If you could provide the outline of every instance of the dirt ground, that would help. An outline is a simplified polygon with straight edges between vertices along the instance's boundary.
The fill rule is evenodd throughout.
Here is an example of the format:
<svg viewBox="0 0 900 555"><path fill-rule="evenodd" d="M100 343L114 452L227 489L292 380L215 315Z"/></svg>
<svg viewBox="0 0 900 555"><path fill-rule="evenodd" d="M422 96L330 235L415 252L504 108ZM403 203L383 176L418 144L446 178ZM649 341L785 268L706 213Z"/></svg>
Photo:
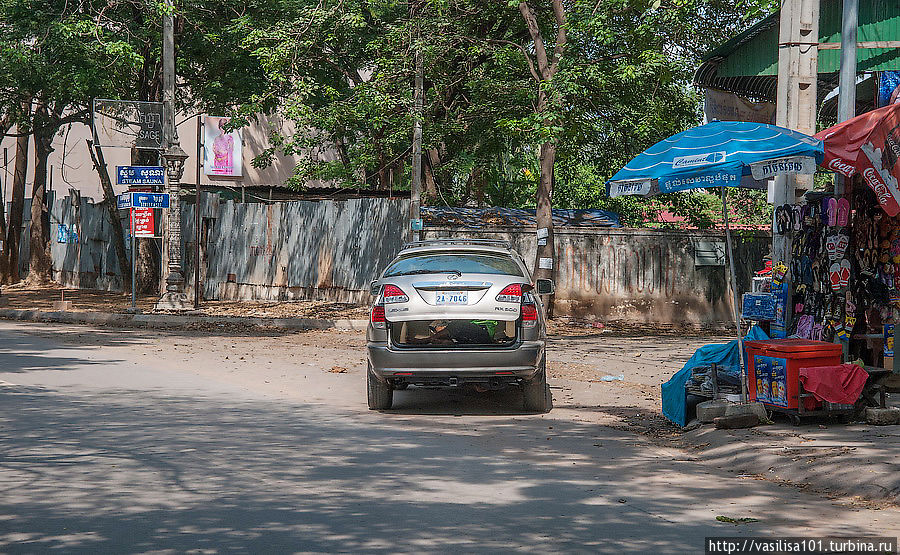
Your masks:
<svg viewBox="0 0 900 555"><path fill-rule="evenodd" d="M132 305L130 293L95 290L66 288L54 283L44 286L34 286L22 283L2 287L2 295L9 301L8 308L16 309L52 311L54 301L70 301L74 312L95 312L122 313ZM226 301L202 300L198 314L210 316L229 316L271 318L366 319L370 308L353 304L311 300L289 301ZM602 322L564 317L558 317L548 321L548 333L553 337L589 339L593 337L639 337L644 335L666 337L721 337L731 333L727 327L722 325L703 327L673 324L638 323L618 321ZM159 296L153 295L137 296L136 305L142 312L151 312Z"/></svg>
<svg viewBox="0 0 900 555"><path fill-rule="evenodd" d="M53 310L53 302L63 300L72 302L72 311L121 313L131 306L131 298L130 293L65 288L57 284L37 287L20 283L15 285L2 287L2 293L9 301L8 309ZM291 302L261 301L234 302L230 301L202 301L200 313L210 316L235 316L272 318L364 319L368 317L368 309L351 304L316 301L295 301ZM139 296L136 300L137 308L144 312L151 312L158 296Z"/></svg>
<svg viewBox="0 0 900 555"><path fill-rule="evenodd" d="M785 421L748 430L714 430L709 424L692 431L682 430L661 416L660 384L668 380L701 345L730 341L733 335L704 330L668 327L601 325L556 319L549 325L548 370L554 401L554 414L568 415L574 422L602 425L640 434L667 448L685 449L694 456L745 476L815 489L826 495L857 493L868 499L890 499L900 491L895 462L900 436L897 427L879 428L860 423L839 427L830 422L811 422L796 429ZM214 353L215 363L203 371L244 387L270 391L272 395L291 395L306 390L301 376L279 370L294 364L327 376L328 388L305 400L326 401L361 387L365 374L365 337L362 331L316 330L303 332L230 327L218 325L174 331L135 330L134 334L158 340L158 351L171 350L170 365L182 363L185 371L200 372L193 362L199 352ZM264 316L281 309L302 317L324 317L331 310L340 317L365 317L365 309L354 307L343 313L339 307L313 303L223 303L220 314ZM71 326L48 326L47 335L86 348L97 348L132 336L128 330ZM54 293L13 287L2 290L13 308L50 308ZM122 304L121 294L81 291L74 308L98 311ZM339 385L351 381L351 389Z"/></svg>

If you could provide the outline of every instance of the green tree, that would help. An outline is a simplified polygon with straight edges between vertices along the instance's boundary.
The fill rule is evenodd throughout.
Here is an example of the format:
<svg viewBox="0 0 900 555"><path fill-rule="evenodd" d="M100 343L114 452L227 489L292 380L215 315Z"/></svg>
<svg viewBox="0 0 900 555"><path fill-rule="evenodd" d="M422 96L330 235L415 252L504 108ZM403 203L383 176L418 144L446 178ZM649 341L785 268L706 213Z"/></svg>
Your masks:
<svg viewBox="0 0 900 555"><path fill-rule="evenodd" d="M166 4L152 0L84 0L78 3L64 0L0 0L0 26L5 38L0 49L0 114L11 114L21 133L31 131L35 140L35 179L32 194L31 279L42 281L50 279L49 232L45 195L47 160L52 148L52 139L64 125L77 122L89 125L93 98L161 101L161 19ZM175 105L182 112L231 110L262 89L264 73L257 60L239 46L243 39L238 22L247 8L264 13L270 2L222 1L213 6L206 2L187 0L176 4L177 69L180 89ZM107 188L105 198L114 228L118 226L111 186ZM155 153L135 152L134 161L155 162ZM120 263L125 265L124 246L120 245ZM131 274L123 270L126 281Z"/></svg>

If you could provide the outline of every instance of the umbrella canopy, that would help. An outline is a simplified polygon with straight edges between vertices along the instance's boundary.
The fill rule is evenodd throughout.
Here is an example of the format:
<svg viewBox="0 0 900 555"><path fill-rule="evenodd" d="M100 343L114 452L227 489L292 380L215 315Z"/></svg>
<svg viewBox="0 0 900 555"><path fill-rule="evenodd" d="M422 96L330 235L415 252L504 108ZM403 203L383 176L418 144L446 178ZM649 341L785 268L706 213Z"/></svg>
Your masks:
<svg viewBox="0 0 900 555"><path fill-rule="evenodd" d="M900 104L893 104L858 116L817 133L815 137L825 141L825 166L849 178L858 173L861 174L868 186L874 190L881 206L891 217L900 213L900 189L897 184L900 177L900 165L896 164L900 156Z"/></svg>
<svg viewBox="0 0 900 555"><path fill-rule="evenodd" d="M739 187L746 176L751 176L755 180L761 180L785 173L814 173L816 164L822 161L824 154L822 142L802 133L772 125L744 122L723 122L715 121L680 133L659 142L637 156L611 178L607 185L610 197L625 195L648 195L708 187Z"/></svg>

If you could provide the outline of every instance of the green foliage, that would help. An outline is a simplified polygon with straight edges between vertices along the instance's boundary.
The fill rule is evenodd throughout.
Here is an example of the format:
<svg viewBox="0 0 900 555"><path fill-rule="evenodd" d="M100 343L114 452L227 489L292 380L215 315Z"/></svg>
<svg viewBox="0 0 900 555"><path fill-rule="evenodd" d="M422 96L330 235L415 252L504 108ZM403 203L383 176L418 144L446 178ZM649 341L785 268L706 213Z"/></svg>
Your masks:
<svg viewBox="0 0 900 555"><path fill-rule="evenodd" d="M46 103L55 117L52 127L70 121L88 122L91 99L161 100L161 19L167 4L154 0L134 0L111 2L107 0L0 0L0 28L5 36L0 48L0 111L18 114L21 102L30 99ZM176 105L183 111L197 110L224 111L236 108L247 97L264 90L264 74L256 59L239 46L244 37L235 22L245 9L264 11L272 4L264 0L253 2L226 0L211 8L208 2L186 0L174 6L177 52L176 66L182 91L176 95ZM19 121L27 129L33 122Z"/></svg>
<svg viewBox="0 0 900 555"><path fill-rule="evenodd" d="M716 219L706 197L683 195L665 199L607 198L604 182L635 155L661 139L699 123L699 95L689 84L700 55L764 15L772 3L760 0L565 0L565 47L553 78L534 77L536 50L517 2L354 0L180 0L174 5L179 83L178 106L182 111L231 113L235 127L262 113L285 118L295 125L292 134L273 133L266 148L252 163L261 167L272 163L277 153L301 156L290 184L300 188L311 180L347 185L397 189L409 187L415 54L418 50L424 60L425 98L423 113L426 176L432 203L532 206L539 180L538 145L552 142L557 148L553 202L559 207L595 207L619 212L631 226L665 205L704 226ZM18 117L23 99L46 100L59 122L69 119L85 121L92 97L161 100L161 19L167 4L158 0L0 0L0 113ZM549 0L529 2L551 55L560 31ZM26 129L34 123L22 116L20 123Z"/></svg>
<svg viewBox="0 0 900 555"><path fill-rule="evenodd" d="M605 194L605 181L635 155L661 139L699 123L699 95L689 84L700 55L748 25L748 8L726 0L576 0L565 3L567 43L558 70L551 80L536 80L528 63L536 53L517 2L487 3L470 0L424 2L411 6L397 2L274 0L271 12L253 13L234 23L246 38L241 45L261 63L270 87L241 110L248 115L265 109L264 100L281 107L281 113L297 123L298 134L272 137L272 148L255 162L265 166L275 151L312 154L297 167L294 184L300 187L311 178L356 186L406 188L409 182L415 50L421 50L425 71L424 142L427 172L438 188L430 202L460 204L474 201L511 206L532 206L538 179L537 148L547 140L557 143L554 205L562 207L597 207L621 212L625 221L637 226L660 202L646 199L609 199ZM550 52L558 31L549 0L531 3ZM700 225L711 225L714 217L691 196L669 202L676 211L697 212L693 217Z"/></svg>

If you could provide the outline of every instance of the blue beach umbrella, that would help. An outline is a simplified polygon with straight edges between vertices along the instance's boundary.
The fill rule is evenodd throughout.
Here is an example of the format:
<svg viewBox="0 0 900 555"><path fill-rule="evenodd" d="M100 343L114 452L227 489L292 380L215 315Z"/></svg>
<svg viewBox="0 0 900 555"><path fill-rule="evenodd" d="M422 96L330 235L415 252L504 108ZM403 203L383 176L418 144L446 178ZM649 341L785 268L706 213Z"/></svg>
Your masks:
<svg viewBox="0 0 900 555"><path fill-rule="evenodd" d="M731 287L734 295L734 315L741 361L742 401L747 402L746 374L730 231L724 187L759 187L760 182L779 175L794 174L812 174L824 158L824 145L822 141L799 132L776 126L749 122L716 121L684 131L657 143L633 159L607 182L607 191L610 197L626 195L652 195L700 188L721 187L729 262Z"/></svg>
<svg viewBox="0 0 900 555"><path fill-rule="evenodd" d="M799 132L771 125L745 122L713 122L684 131L657 143L633 159L607 182L608 196L635 195L651 195L699 188L753 186L755 182L790 173L814 173L816 164L821 163L824 157L824 146L822 141Z"/></svg>

